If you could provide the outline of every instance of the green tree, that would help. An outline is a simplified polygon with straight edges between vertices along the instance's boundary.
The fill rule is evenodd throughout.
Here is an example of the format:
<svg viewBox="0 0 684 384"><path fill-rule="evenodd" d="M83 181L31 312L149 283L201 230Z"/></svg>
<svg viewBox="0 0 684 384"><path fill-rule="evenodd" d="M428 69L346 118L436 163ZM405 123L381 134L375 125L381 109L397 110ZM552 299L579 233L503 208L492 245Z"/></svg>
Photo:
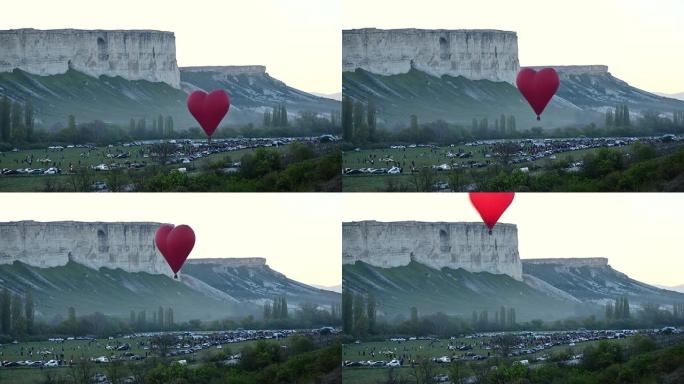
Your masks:
<svg viewBox="0 0 684 384"><path fill-rule="evenodd" d="M1 140L5 142L9 142L11 137L11 118L10 120L11 112L11 103L8 97L5 95L0 103L0 136Z"/></svg>
<svg viewBox="0 0 684 384"><path fill-rule="evenodd" d="M286 107L283 103L281 106L280 119L280 126L283 127L287 127L288 125L288 116Z"/></svg>
<svg viewBox="0 0 684 384"><path fill-rule="evenodd" d="M35 309L34 305L33 294L30 288L26 293L25 300L25 311L26 327L27 333L32 334L34 330Z"/></svg>
<svg viewBox="0 0 684 384"><path fill-rule="evenodd" d="M25 106L24 115L25 133L27 141L32 141L34 138L35 121L34 114L34 110L32 102L29 100Z"/></svg>
<svg viewBox="0 0 684 384"><path fill-rule="evenodd" d="M265 127L270 127L272 122L272 115L271 110L265 109L264 113L262 126Z"/></svg>
<svg viewBox="0 0 684 384"><path fill-rule="evenodd" d="M160 115L159 113L157 120L155 134L159 138L163 138L164 136L164 118L161 113Z"/></svg>
<svg viewBox="0 0 684 384"><path fill-rule="evenodd" d="M281 301L281 307L280 305L281 312L280 317L283 319L287 319L288 317L288 309L287 300L286 296L282 296Z"/></svg>
<svg viewBox="0 0 684 384"><path fill-rule="evenodd" d="M272 314L272 310L271 303L269 302L265 302L264 304L263 313L263 317L266 321L271 319Z"/></svg>
<svg viewBox="0 0 684 384"><path fill-rule="evenodd" d="M129 314L129 323L131 326L135 325L136 321L136 314L134 310L131 310Z"/></svg>
<svg viewBox="0 0 684 384"><path fill-rule="evenodd" d="M508 314L507 318L508 326L511 327L515 327L516 323L516 313L515 309L511 307L511 308L508 309Z"/></svg>
<svg viewBox="0 0 684 384"><path fill-rule="evenodd" d="M175 134L174 129L174 124L173 117L171 116L167 116L164 128L166 138L173 138Z"/></svg>
<svg viewBox="0 0 684 384"><path fill-rule="evenodd" d="M69 115L68 117L68 121L67 128L72 131L75 131L76 129L76 120L74 115Z"/></svg>
<svg viewBox="0 0 684 384"><path fill-rule="evenodd" d="M18 142L23 141L25 137L24 130L24 126L22 121L24 117L23 114L23 110L21 105L18 101L14 101L12 105L11 118L11 136L13 141Z"/></svg>
<svg viewBox="0 0 684 384"><path fill-rule="evenodd" d="M367 331L367 320L366 315L364 297L360 294L356 294L354 298L353 316L354 324L354 335L358 337L366 335Z"/></svg>
<svg viewBox="0 0 684 384"><path fill-rule="evenodd" d="M344 289L342 296L342 307L343 329L344 334L352 334L353 330L353 293L347 289Z"/></svg>
<svg viewBox="0 0 684 384"><path fill-rule="evenodd" d="M158 310L157 311L157 325L160 330L163 330L164 328L165 323L164 320L164 310L162 306L159 306Z"/></svg>
<svg viewBox="0 0 684 384"><path fill-rule="evenodd" d="M14 294L12 298L11 311L12 333L16 335L22 335L26 333L26 325L24 315L23 307L21 298L18 294Z"/></svg>
<svg viewBox="0 0 684 384"><path fill-rule="evenodd" d="M349 142L353 142L353 101L348 96L344 96L342 104L342 124L343 140Z"/></svg>
<svg viewBox="0 0 684 384"><path fill-rule="evenodd" d="M368 137L369 141L375 141L377 138L376 128L377 124L376 109L374 98L372 96L368 98L367 111L367 115Z"/></svg>
<svg viewBox="0 0 684 384"><path fill-rule="evenodd" d="M174 325L174 318L173 309L169 307L169 308L166 309L166 314L164 322L165 324L166 329L167 329L171 330Z"/></svg>
<svg viewBox="0 0 684 384"><path fill-rule="evenodd" d="M0 324L2 329L2 333L7 334L11 334L11 296L9 290L5 287L2 292L0 307L1 316L0 320Z"/></svg>
<svg viewBox="0 0 684 384"><path fill-rule="evenodd" d="M368 328L368 332L372 334L377 330L375 329L376 323L376 302L375 297L372 292L368 294L367 301L367 310Z"/></svg>
<svg viewBox="0 0 684 384"><path fill-rule="evenodd" d="M354 127L353 135L355 143L363 144L368 141L368 126L366 122L365 113L365 109L363 105L359 100L354 104L353 115Z"/></svg>
<svg viewBox="0 0 684 384"><path fill-rule="evenodd" d="M605 126L608 127L613 127L615 124L615 118L614 113L612 109L608 109L606 112L605 121Z"/></svg>

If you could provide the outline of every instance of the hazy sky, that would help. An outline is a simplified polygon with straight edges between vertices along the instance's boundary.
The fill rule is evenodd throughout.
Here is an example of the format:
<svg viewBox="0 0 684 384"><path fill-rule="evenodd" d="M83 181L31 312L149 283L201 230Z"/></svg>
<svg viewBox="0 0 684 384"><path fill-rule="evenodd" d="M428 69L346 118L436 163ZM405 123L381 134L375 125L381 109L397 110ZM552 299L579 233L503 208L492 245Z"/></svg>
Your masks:
<svg viewBox="0 0 684 384"><path fill-rule="evenodd" d="M44 29L67 28L90 29L155 29L175 32L178 66L217 65L266 65L269 74L297 88L311 92L333 93L341 90L341 53L340 0L251 0L247 1L225 0L170 1L154 0L121 0L105 3L89 0L21 0L5 4L0 15L0 29L29 28Z"/></svg>
<svg viewBox="0 0 684 384"><path fill-rule="evenodd" d="M676 93L684 91L684 0L575 0L571 1L511 0L432 0L410 1L380 0L343 0L342 25L344 29L369 27L384 28L469 29L496 29L516 31L518 35L519 57L522 66L539 65L606 64L613 75L639 88L654 92Z"/></svg>
<svg viewBox="0 0 684 384"><path fill-rule="evenodd" d="M607 257L612 267L642 282L672 286L684 283L684 252L682 248L684 207L684 193L632 194L584 193L518 193L511 205L499 221L518 225L520 258ZM372 220L385 221L415 220L420 221L482 221L471 204L467 194L424 194L346 194L343 213L344 221Z"/></svg>
<svg viewBox="0 0 684 384"><path fill-rule="evenodd" d="M285 193L271 194L175 194L169 193L149 194L17 194L4 193L0 221L32 220L41 221L71 220L76 221L148 221L191 225L196 235L196 244L189 258L234 257L265 257L270 267L293 279L309 284L331 286L341 284L341 205L337 194L289 194Z"/></svg>

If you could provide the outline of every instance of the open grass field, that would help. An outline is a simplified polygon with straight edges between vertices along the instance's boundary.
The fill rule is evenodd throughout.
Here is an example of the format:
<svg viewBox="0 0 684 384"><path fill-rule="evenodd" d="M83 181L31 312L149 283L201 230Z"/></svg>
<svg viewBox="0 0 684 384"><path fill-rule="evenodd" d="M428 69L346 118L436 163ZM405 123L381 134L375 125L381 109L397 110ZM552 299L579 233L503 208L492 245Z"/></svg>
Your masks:
<svg viewBox="0 0 684 384"><path fill-rule="evenodd" d="M470 162L485 163L489 160L493 163L498 162L499 158L486 156L491 152L491 146L482 144L473 146L457 145L453 147L440 147L436 148L422 147L399 149L386 148L378 149L364 149L357 151L345 151L343 155L343 167L355 169L372 167L373 168L390 168L395 165L403 168L403 173L396 175L383 174L379 175L344 175L343 180L343 192L365 192L386 191L390 185L397 187L404 186L400 189L411 192L416 192L414 181L410 171L414 166L418 169L435 165L448 164L454 166L462 166ZM588 154L597 152L599 148L586 149L557 153L554 159L544 158L533 161L527 161L513 165L511 169L516 169L524 167L541 167L542 170L562 161L578 161ZM486 172L486 168L464 168L466 173L470 173L475 179ZM464 159L447 157L449 153L455 154L461 152L470 152L472 156ZM436 181L448 181L448 172L437 172ZM621 151L629 151L632 145L618 147Z"/></svg>
<svg viewBox="0 0 684 384"><path fill-rule="evenodd" d="M121 355L124 351L106 350L107 345L115 347L126 343L130 344L130 350L126 351L139 356L147 356L154 357L154 353L144 348L149 344L150 338L141 336L133 338L122 338L87 340L66 340L62 342L39 341L35 342L23 342L16 344L8 344L0 345L0 360L16 361L21 360L44 360L57 359L59 355L64 354L65 360L84 358L96 358L101 356L112 357ZM70 367L40 368L21 367L15 368L0 367L0 383L33 384L45 382L47 372L62 377L70 375ZM203 360L221 352L236 354L246 346L256 343L255 339L242 342L224 345L219 349L214 346L204 349L193 354L183 355L167 358L168 361L187 360L190 365L195 361ZM107 374L107 364L95 364L93 372ZM32 357L29 352L33 352Z"/></svg>
<svg viewBox="0 0 684 384"><path fill-rule="evenodd" d="M373 342L366 342L358 344L343 344L343 361L381 360L388 361L392 359L389 354L383 354L383 352L393 352L397 358L405 357L410 359L435 358L446 356L461 355L466 352L449 350L447 345L470 345L474 348L468 352L485 356L489 353L493 358L497 352L486 349L481 345L489 338L477 338L471 339L462 337L455 340L442 339L437 341L423 340L396 342L391 341ZM378 368L368 367L354 367L350 368L343 368L342 373L343 382L351 382L361 384L376 384L387 380L390 368L382 367ZM600 341L587 341L571 346L565 345L555 346L540 352L513 357L512 360L529 360L533 366L533 359L545 355L552 356L557 353L570 350L572 354L580 354L587 346L596 344ZM413 369L408 365L392 368L393 374L404 379L412 377ZM434 374L448 374L449 364L435 364ZM617 343L625 345L630 339L621 339L611 340L610 343ZM463 362L457 362L462 365L462 370L467 376L469 369ZM370 353L375 352L375 357Z"/></svg>
<svg viewBox="0 0 684 384"><path fill-rule="evenodd" d="M69 185L71 177L68 173L71 166L76 168L84 167L88 168L102 164L119 166L126 170L126 163L135 163L144 164L146 168L153 166L159 166L157 160L149 156L151 146L129 146L118 145L109 147L98 147L94 149L82 148L65 148L60 151L45 149L22 150L15 152L6 152L0 153L0 169L37 168L47 169L51 167L56 167L62 169L62 174L56 175L46 175L42 174L30 175L0 175L0 192L43 191L49 183L61 185ZM190 164L181 164L162 166L168 170L184 167L191 169L197 169L228 157L233 161L239 161L246 154L253 152L257 149L250 148L221 153L217 153L195 160ZM95 171L95 181L104 181L107 175L106 171L101 172ZM134 174L144 172L145 168L128 170ZM128 154L127 158L116 159L117 154ZM287 146L271 147L272 149L285 150Z"/></svg>

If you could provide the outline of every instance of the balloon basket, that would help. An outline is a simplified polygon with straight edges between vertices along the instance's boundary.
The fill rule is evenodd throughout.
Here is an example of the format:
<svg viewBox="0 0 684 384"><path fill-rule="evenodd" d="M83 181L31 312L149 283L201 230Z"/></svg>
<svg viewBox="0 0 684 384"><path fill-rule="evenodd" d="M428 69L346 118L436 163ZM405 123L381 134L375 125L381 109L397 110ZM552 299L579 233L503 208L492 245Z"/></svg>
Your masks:
<svg viewBox="0 0 684 384"><path fill-rule="evenodd" d="M178 279L177 275L178 274L174 273L174 279Z"/></svg>
<svg viewBox="0 0 684 384"><path fill-rule="evenodd" d="M540 121L540 117L538 114L537 119L537 121Z"/></svg>

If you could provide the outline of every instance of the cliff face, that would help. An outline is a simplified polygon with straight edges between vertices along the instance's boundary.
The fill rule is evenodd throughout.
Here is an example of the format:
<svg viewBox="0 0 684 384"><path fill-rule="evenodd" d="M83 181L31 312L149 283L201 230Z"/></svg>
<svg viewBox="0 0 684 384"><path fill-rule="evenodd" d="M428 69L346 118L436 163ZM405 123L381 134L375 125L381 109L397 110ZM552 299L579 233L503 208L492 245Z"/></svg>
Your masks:
<svg viewBox="0 0 684 384"><path fill-rule="evenodd" d="M175 38L174 33L148 30L75 30L71 29L53 30L18 29L0 31L0 72L9 72L16 68L38 75L48 75L63 74L70 68L94 77L104 75L112 77L119 76L128 80L145 80L153 82L164 82L176 88L180 88L180 76L176 61Z"/></svg>
<svg viewBox="0 0 684 384"><path fill-rule="evenodd" d="M389 268L408 265L412 260L436 269L446 267L454 269L461 268L470 272L489 272L495 274L505 274L522 281L522 267L518 252L517 227L511 224L497 224L494 228L492 235L488 235L488 230L483 223L408 222L388 222L364 221L360 222L343 223L343 264L352 264L359 260L377 267Z"/></svg>
<svg viewBox="0 0 684 384"><path fill-rule="evenodd" d="M154 242L154 234L161 223L148 223L144 222L128 223L78 222L46 222L22 221L0 223L0 264L10 264L17 260L32 266L44 268L50 267L65 266L70 260L94 269L104 267L113 269L120 268L127 272L144 272L155 274L173 275L162 255L157 251Z"/></svg>
<svg viewBox="0 0 684 384"><path fill-rule="evenodd" d="M555 258L533 259L525 259L521 261L525 264L544 265L556 265L566 267L608 267L608 258L596 257L598 258Z"/></svg>
<svg viewBox="0 0 684 384"><path fill-rule="evenodd" d="M505 81L513 84L519 68L517 38L516 32L492 30L431 30L409 29L383 30L370 28L370 29L343 30L343 71L353 71L360 68L375 74L390 75L407 73L411 68L439 77L443 75L462 76L471 80L480 80Z"/></svg>
<svg viewBox="0 0 684 384"><path fill-rule="evenodd" d="M244 66L205 66L185 67L181 67L180 70L186 72L204 72L213 73L217 75L229 76L246 75L262 75L266 73L266 67L261 65L246 65Z"/></svg>
<svg viewBox="0 0 684 384"><path fill-rule="evenodd" d="M539 70L545 68L553 68L556 70L560 77L572 75L604 75L608 74L608 66L604 65L569 65L565 66L552 65L548 66L535 66L527 67L532 69Z"/></svg>

